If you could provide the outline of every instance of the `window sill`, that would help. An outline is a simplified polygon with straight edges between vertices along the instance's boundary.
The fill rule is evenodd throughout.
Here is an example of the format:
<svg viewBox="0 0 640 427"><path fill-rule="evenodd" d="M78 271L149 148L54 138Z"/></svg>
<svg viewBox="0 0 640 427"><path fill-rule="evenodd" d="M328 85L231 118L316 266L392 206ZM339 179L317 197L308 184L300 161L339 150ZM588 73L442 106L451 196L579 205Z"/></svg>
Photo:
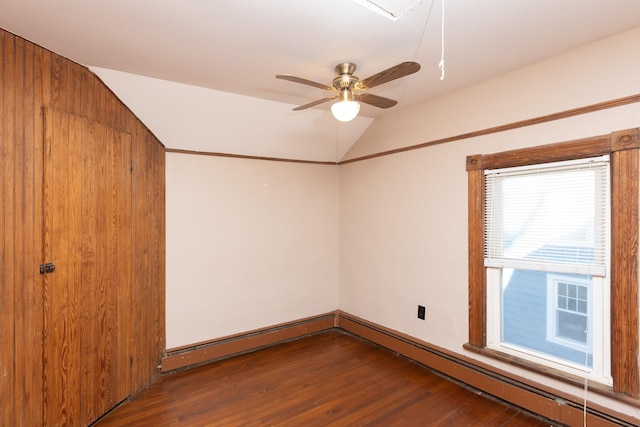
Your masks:
<svg viewBox="0 0 640 427"><path fill-rule="evenodd" d="M487 357L538 373L569 384L575 386L583 388L585 379L582 377L564 372L560 370L552 368L529 361L510 354L503 353L497 350L476 346L466 342L463 346L465 349ZM589 380L588 385L589 390L608 397L623 401L640 408L640 401L614 392L612 387L595 381ZM554 393L554 389L550 387L546 387L548 392Z"/></svg>

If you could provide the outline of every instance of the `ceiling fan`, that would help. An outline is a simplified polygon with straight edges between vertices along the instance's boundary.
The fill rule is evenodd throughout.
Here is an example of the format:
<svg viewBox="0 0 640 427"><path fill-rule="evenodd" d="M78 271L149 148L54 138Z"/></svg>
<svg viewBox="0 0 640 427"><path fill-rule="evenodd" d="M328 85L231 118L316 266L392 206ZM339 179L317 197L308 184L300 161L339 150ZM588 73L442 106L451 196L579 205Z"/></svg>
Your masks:
<svg viewBox="0 0 640 427"><path fill-rule="evenodd" d="M292 109L298 111L310 108L328 101L339 99L330 107L335 118L341 121L349 121L356 117L360 108L358 101L384 109L395 106L397 101L366 92L371 88L412 74L420 70L420 65L415 62L407 61L392 67L361 80L353 74L356 69L356 65L349 62L338 64L335 68L336 76L330 85L323 84L288 74L278 74L276 78L312 86L335 93L332 95Z"/></svg>

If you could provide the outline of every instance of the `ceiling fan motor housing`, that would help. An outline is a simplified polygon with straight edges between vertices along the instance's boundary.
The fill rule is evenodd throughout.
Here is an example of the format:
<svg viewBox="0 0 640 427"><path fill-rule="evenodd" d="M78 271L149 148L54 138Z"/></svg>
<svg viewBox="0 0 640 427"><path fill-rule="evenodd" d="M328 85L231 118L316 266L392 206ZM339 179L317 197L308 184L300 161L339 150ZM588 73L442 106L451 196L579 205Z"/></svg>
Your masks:
<svg viewBox="0 0 640 427"><path fill-rule="evenodd" d="M370 88L410 75L420 70L420 66L417 62L408 61L401 63L361 80L352 74L356 71L356 65L350 62L346 62L339 64L334 68L337 75L332 81L331 86L295 76L286 74L282 75L276 75L277 78L311 86L331 92L331 96L327 96L323 98L294 108L294 111L304 110L332 100L338 99L340 101L352 101L356 100L379 108L390 108L396 105L397 101L365 92Z"/></svg>
<svg viewBox="0 0 640 427"><path fill-rule="evenodd" d="M347 62L344 63L339 64L335 67L335 71L337 75L333 80L332 85L335 89L339 91L345 89L356 89L356 85L360 80L352 74L355 72L356 66L355 64Z"/></svg>

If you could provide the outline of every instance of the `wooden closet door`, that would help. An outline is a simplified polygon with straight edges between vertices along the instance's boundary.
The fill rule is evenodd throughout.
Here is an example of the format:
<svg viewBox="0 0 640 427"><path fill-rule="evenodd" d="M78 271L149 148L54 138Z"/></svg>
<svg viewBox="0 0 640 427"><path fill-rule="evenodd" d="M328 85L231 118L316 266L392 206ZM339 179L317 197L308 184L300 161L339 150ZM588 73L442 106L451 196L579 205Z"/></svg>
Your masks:
<svg viewBox="0 0 640 427"><path fill-rule="evenodd" d="M44 361L44 425L84 426L91 423L133 392L131 382L131 342L132 326L131 285L132 271L131 136L94 121L51 109L45 109L43 206L44 210L44 254L46 262L55 264L55 271L45 274L43 299L44 303L43 357Z"/></svg>

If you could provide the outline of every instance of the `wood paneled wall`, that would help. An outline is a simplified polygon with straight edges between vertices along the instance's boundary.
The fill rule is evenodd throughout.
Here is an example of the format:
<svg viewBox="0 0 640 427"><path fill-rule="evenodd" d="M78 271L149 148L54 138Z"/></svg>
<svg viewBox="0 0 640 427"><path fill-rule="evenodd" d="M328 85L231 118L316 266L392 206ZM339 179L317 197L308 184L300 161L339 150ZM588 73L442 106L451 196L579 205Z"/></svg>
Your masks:
<svg viewBox="0 0 640 427"><path fill-rule="evenodd" d="M130 134L133 169L130 179L132 191L131 206L132 242L130 250L131 267L115 273L115 278L127 291L117 297L131 300L131 313L119 313L110 317L122 330L126 330L131 342L130 379L133 390L141 390L159 376L158 366L164 349L165 232L164 181L165 148L94 74L84 67L12 34L0 29L0 426L35 426L43 424L43 327L43 296L44 276L39 275L38 266L45 261L44 224L46 212L43 203L43 112L45 107L95 121L105 126Z"/></svg>

